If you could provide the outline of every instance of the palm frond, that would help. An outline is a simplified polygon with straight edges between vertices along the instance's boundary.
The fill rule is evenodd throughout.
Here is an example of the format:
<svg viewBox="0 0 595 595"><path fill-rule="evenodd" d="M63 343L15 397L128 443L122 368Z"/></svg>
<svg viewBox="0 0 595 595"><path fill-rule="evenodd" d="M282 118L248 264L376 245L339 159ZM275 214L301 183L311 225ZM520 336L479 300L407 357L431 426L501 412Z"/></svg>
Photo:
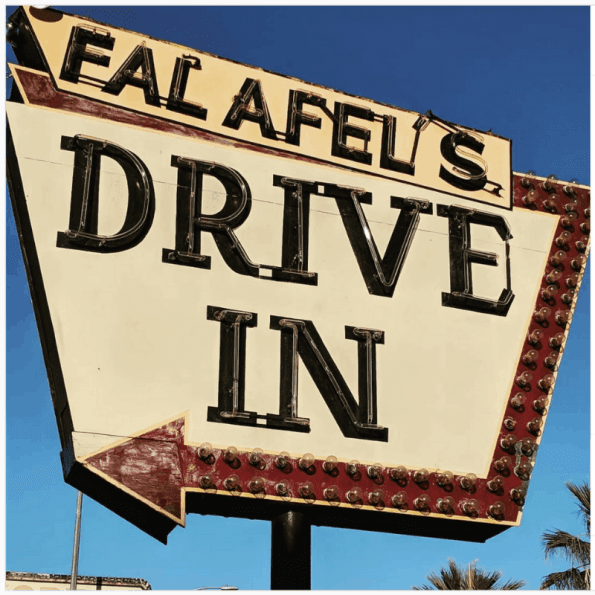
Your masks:
<svg viewBox="0 0 595 595"><path fill-rule="evenodd" d="M548 575L543 578L540 588L542 590L550 589L567 590L590 590L590 569L582 570L582 571L575 568L570 569L562 572L555 572Z"/></svg>
<svg viewBox="0 0 595 595"><path fill-rule="evenodd" d="M578 501L579 505L580 513L587 527L587 531L590 532L590 487L586 482L581 485L577 485L570 482L566 482L565 485Z"/></svg>
<svg viewBox="0 0 595 595"><path fill-rule="evenodd" d="M542 539L546 560L558 554L563 556L570 562L576 565L581 566L589 564L590 560L590 543L583 540L564 531L558 530L547 531L543 534Z"/></svg>

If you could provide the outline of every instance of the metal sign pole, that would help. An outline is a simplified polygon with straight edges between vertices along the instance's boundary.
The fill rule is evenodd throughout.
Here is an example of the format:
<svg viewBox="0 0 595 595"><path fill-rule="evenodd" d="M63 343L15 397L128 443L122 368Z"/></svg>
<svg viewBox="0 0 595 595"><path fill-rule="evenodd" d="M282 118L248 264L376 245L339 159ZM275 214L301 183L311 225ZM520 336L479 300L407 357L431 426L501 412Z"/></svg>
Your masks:
<svg viewBox="0 0 595 595"><path fill-rule="evenodd" d="M289 510L273 519L272 524L271 555L271 590L311 590L311 520L307 515L293 510Z"/></svg>
<svg viewBox="0 0 595 595"><path fill-rule="evenodd" d="M77 590L78 561L79 557L80 533L82 502L83 494L79 490L77 498L77 504L73 551L71 577L70 590Z"/></svg>

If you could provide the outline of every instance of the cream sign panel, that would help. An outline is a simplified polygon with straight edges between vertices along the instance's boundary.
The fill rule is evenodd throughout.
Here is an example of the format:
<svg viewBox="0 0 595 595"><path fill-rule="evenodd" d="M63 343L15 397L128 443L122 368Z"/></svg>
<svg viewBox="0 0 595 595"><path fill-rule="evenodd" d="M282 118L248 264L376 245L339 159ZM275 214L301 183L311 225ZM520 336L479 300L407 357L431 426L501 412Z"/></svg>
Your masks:
<svg viewBox="0 0 595 595"><path fill-rule="evenodd" d="M479 132L450 123L428 112L424 115L357 97L173 44L89 21L80 17L26 7L36 41L57 89L160 118L190 126L271 149L282 155L302 156L323 163L403 182L415 188L426 188L510 209L512 204L511 171L511 141L488 132Z"/></svg>
<svg viewBox="0 0 595 595"><path fill-rule="evenodd" d="M83 457L123 437L188 411L187 441L273 452L312 453L320 460L332 453L341 459L450 470L486 477L558 217L516 208L512 211L381 178L272 157L80 117L9 103L8 112L74 426L75 456Z"/></svg>

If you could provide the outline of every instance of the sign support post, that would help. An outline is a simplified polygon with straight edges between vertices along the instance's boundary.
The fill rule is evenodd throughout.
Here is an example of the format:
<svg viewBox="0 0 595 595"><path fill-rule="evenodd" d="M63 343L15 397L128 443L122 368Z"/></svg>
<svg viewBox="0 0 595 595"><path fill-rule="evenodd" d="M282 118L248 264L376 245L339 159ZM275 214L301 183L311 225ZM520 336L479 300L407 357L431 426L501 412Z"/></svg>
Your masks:
<svg viewBox="0 0 595 595"><path fill-rule="evenodd" d="M272 519L271 560L271 590L311 590L311 520L307 514L293 510L290 510Z"/></svg>
<svg viewBox="0 0 595 595"><path fill-rule="evenodd" d="M82 501L83 495L81 491L78 490L75 529L74 536L73 555L72 562L71 577L70 590L77 590L78 561L79 559L80 535L81 516L82 508Z"/></svg>

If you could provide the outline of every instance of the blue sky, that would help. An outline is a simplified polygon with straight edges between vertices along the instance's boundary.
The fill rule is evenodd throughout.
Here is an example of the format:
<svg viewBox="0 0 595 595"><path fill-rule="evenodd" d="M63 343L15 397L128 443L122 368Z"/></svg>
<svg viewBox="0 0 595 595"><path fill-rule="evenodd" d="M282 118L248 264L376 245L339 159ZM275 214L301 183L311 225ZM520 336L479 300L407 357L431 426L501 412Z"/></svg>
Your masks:
<svg viewBox="0 0 595 595"><path fill-rule="evenodd" d="M225 57L422 113L429 109L444 119L513 139L513 169L589 184L589 7L307 7L172 7L69 7L57 8ZM312 589L409 589L424 582L429 571L436 571L452 557L463 565L478 559L480 567L504 572L504 578L525 579L529 589L537 589L544 574L565 568L564 561L545 564L539 538L545 529L560 528L576 534L583 530L564 481L580 483L589 479L589 447L590 273L587 269L530 488L521 528L514 528L481 544L315 527L312 531ZM6 228L6 341L7 462L6 485L6 570L69 574L77 491L64 483L59 458L60 444L12 211L7 201ZM179 589L230 584L246 590L270 588L270 523L189 515L186 529L175 528L166 547L91 500L84 498L79 574L143 578L156 589Z"/></svg>

